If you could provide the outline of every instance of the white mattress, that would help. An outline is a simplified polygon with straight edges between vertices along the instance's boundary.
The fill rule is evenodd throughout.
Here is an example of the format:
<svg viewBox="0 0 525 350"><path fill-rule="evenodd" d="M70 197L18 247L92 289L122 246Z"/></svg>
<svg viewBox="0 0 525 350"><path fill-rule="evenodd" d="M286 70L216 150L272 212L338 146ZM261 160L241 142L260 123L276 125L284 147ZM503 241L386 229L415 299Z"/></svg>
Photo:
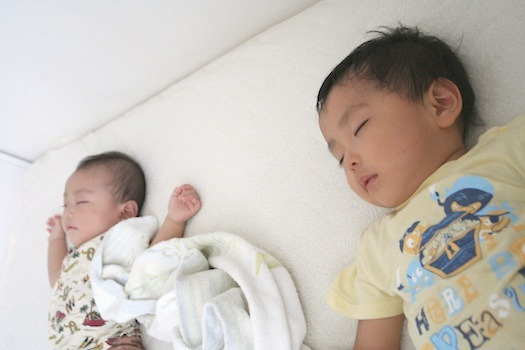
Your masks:
<svg viewBox="0 0 525 350"><path fill-rule="evenodd" d="M187 236L216 231L236 233L276 257L288 269L297 287L308 325L305 343L314 349L347 349L352 347L356 323L339 315L326 306L325 299L330 282L337 272L353 259L355 237L384 211L361 202L347 187L343 174L329 154L318 128L315 102L318 89L325 76L354 47L368 37L364 33L381 25L417 24L424 30L439 34L459 50L467 63L478 97L480 115L489 125L502 124L525 112L522 83L525 79L523 60L525 49L525 3L518 1L398 1L325 0L281 24L270 29L220 58L104 127L60 149L49 152L31 166L25 182L21 209L10 237L7 265L0 282L0 343L3 349L43 349L47 340L47 306L50 289L47 282L45 219L60 209L64 182L78 161L86 155L113 149L129 153L142 164L147 174L148 190L144 213L162 218L166 213L169 193L175 185L188 182L197 188L203 200L203 209L188 225ZM404 349L412 348L406 337L403 342Z"/></svg>

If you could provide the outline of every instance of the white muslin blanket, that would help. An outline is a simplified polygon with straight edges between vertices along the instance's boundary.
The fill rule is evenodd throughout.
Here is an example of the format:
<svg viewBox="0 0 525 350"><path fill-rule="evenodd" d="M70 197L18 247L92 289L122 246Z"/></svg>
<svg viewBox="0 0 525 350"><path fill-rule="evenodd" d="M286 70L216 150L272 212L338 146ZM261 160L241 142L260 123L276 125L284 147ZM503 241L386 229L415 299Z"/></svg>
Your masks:
<svg viewBox="0 0 525 350"><path fill-rule="evenodd" d="M294 284L288 272L275 258L236 235L224 232L216 232L162 242L146 250L147 244L158 228L155 217L140 217L122 221L107 232L93 260L91 272L92 286L95 300L103 318L124 322L134 318L144 325L150 335L160 340L172 343L175 349L265 349L300 349L306 333L306 323Z"/></svg>

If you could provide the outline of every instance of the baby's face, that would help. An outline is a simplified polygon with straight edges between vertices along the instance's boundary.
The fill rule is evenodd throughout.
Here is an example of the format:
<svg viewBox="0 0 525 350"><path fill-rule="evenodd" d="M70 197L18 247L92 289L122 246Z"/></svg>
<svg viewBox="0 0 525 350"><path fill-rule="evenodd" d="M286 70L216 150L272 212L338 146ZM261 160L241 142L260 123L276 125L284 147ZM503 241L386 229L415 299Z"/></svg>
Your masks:
<svg viewBox="0 0 525 350"><path fill-rule="evenodd" d="M62 217L62 226L69 240L77 247L97 236L103 233L121 220L121 206L113 197L109 190L110 176L105 169L96 166L77 171L71 175L66 184L64 196L64 209Z"/></svg>
<svg viewBox="0 0 525 350"><path fill-rule="evenodd" d="M437 169L442 162L435 154L436 137L440 137L439 128L436 124L434 115L426 108L424 103L419 103L408 100L395 93L390 93L376 89L370 83L354 79L335 86L329 94L320 113L319 122L321 131L333 156L340 162L345 172L350 187L361 197L372 204L384 207L396 207L408 199L429 175Z"/></svg>

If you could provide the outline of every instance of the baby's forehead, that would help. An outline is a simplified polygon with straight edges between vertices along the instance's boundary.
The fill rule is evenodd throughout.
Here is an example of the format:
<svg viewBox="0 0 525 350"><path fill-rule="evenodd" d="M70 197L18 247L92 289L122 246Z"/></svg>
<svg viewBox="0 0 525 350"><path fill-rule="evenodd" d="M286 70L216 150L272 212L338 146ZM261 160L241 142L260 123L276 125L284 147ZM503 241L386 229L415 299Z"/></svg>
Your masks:
<svg viewBox="0 0 525 350"><path fill-rule="evenodd" d="M93 189L101 187L106 187L110 185L113 180L113 176L107 167L99 165L96 165L76 170L69 178L66 183L65 190L66 193L79 193L80 190Z"/></svg>
<svg viewBox="0 0 525 350"><path fill-rule="evenodd" d="M70 176L75 176L88 178L99 179L106 179L112 177L111 170L109 166L102 164L96 164L92 165L78 169Z"/></svg>

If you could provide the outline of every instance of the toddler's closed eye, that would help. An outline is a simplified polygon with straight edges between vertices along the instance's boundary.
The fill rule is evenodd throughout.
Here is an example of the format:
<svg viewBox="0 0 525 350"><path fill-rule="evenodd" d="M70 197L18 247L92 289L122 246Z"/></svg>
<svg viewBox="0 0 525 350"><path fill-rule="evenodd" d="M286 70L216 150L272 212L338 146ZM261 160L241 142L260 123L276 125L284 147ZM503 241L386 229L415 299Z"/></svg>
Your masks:
<svg viewBox="0 0 525 350"><path fill-rule="evenodd" d="M369 120L370 119L367 119L361 123L356 130L354 134L354 136L358 136L357 135L359 132L363 127Z"/></svg>

